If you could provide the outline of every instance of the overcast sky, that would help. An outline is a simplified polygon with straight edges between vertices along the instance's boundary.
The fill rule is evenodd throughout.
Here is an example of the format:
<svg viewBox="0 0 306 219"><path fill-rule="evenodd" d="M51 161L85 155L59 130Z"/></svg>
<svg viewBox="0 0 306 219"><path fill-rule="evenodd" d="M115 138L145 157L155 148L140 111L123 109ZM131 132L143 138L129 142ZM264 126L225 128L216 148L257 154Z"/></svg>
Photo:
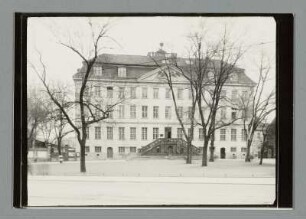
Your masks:
<svg viewBox="0 0 306 219"><path fill-rule="evenodd" d="M271 74L271 80L269 84L271 88L275 86L275 51L276 27L274 19L269 17L201 17L115 17L111 18L93 18L92 23L102 23L109 20L112 26L108 33L117 43L109 41L105 43L106 47L100 53L128 54L145 55L149 52L159 50L159 43L164 42L164 49L168 52L174 52L181 56L185 56L188 45L187 35L195 31L200 31L204 26L208 30L207 35L212 39L217 38L226 26L232 40L243 44L249 50L239 62L237 66L246 69L246 74L256 81L258 73L256 64L262 51L270 58L272 67ZM29 18L28 23L28 60L37 66L37 50L41 53L47 69L48 80L56 81L60 80L72 84L72 76L81 66L81 59L73 52L59 44L58 40L66 41L70 38L74 44L78 40L78 46L86 47L90 41L88 38L88 18L59 17L55 18ZM39 83L37 77L30 68L28 70L28 84L34 84Z"/></svg>

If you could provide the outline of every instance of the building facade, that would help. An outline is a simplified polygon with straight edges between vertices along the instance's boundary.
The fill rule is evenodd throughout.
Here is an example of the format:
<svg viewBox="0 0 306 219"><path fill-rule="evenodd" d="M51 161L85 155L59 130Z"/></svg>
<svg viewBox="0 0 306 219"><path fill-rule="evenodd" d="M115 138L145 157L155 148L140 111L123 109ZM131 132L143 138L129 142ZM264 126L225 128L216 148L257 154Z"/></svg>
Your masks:
<svg viewBox="0 0 306 219"><path fill-rule="evenodd" d="M156 64L151 56L165 55L165 51L159 50L160 51L150 53L146 56L134 55L103 54L99 56L92 70L88 83L86 94L91 101L103 108L113 106L113 111L109 114L109 118L98 123L91 125L87 130L88 137L86 145L86 153L87 159L107 159L126 158L139 155L140 149L159 139L183 139L182 130L177 118L169 86L163 77L161 66ZM242 123L237 122L229 126L217 130L215 134L215 154L217 158L239 158L243 159L246 153L246 140L244 136ZM181 76L177 74L175 80L175 92L179 113L184 122L188 123L188 118L191 107L191 95L188 82ZM255 84L245 73L243 69L237 68L236 72L229 82L225 84L223 95L231 98L235 98L245 92L249 92ZM192 143L195 147L202 148L204 140L200 126L196 126L194 130L194 139ZM238 113L236 109L228 107L217 115L225 121L237 116ZM80 88L82 80L85 71L84 65L73 77L75 83L76 93ZM194 118L199 119L199 114L197 111ZM251 153L257 156L257 149ZM79 112L76 112L76 117L79 117Z"/></svg>

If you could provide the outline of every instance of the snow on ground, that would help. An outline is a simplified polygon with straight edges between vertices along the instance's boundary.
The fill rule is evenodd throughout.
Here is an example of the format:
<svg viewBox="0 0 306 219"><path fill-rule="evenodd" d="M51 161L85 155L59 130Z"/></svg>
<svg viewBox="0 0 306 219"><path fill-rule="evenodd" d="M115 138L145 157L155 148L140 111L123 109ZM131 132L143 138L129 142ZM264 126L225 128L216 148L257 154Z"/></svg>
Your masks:
<svg viewBox="0 0 306 219"><path fill-rule="evenodd" d="M29 206L59 206L90 205L201 205L224 205L273 204L275 197L275 160L266 160L263 166L258 165L258 159L246 164L243 160L218 160L212 163L207 167L201 167L201 160L195 160L192 164L186 165L184 160L154 159L136 159L134 160L118 160L90 161L86 162L87 174L79 174L79 162L49 163L36 163L32 165L28 183Z"/></svg>
<svg viewBox="0 0 306 219"><path fill-rule="evenodd" d="M86 164L87 171L86 175L109 176L123 176L158 177L173 176L190 177L267 177L275 177L275 160L265 160L262 166L258 165L258 160L254 160L250 163L247 163L242 160L217 160L214 162L209 162L207 167L201 167L201 160L194 160L192 164L186 165L184 160L154 159L137 159L133 160L115 160L93 161L87 161ZM61 164L57 162L47 163L33 163L31 166L31 170L30 175L82 175L79 170L79 162L65 162Z"/></svg>

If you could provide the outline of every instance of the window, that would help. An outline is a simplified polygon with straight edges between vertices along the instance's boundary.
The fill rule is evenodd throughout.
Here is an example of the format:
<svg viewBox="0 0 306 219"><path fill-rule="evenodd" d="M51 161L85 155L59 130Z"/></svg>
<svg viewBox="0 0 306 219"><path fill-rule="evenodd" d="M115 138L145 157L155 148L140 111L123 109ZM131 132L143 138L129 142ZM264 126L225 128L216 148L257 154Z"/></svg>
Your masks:
<svg viewBox="0 0 306 219"><path fill-rule="evenodd" d="M237 82L238 80L238 75L236 73L232 73L230 79L232 81Z"/></svg>
<svg viewBox="0 0 306 219"><path fill-rule="evenodd" d="M101 127L95 127L95 139L101 139Z"/></svg>
<svg viewBox="0 0 306 219"><path fill-rule="evenodd" d="M158 99L159 97L159 88L153 88L153 97L154 99Z"/></svg>
<svg viewBox="0 0 306 219"><path fill-rule="evenodd" d="M237 118L237 109L233 108L232 108L232 112L231 116L232 120L238 119Z"/></svg>
<svg viewBox="0 0 306 219"><path fill-rule="evenodd" d="M126 77L126 68L124 67L118 67L118 77Z"/></svg>
<svg viewBox="0 0 306 219"><path fill-rule="evenodd" d="M247 98L248 92L249 91L242 91L242 98L245 99Z"/></svg>
<svg viewBox="0 0 306 219"><path fill-rule="evenodd" d="M226 97L226 90L222 90L220 94L220 97L223 99L227 98Z"/></svg>
<svg viewBox="0 0 306 219"><path fill-rule="evenodd" d="M130 139L132 140L136 140L136 127L130 127Z"/></svg>
<svg viewBox="0 0 306 219"><path fill-rule="evenodd" d="M191 137L191 128L188 128L188 137Z"/></svg>
<svg viewBox="0 0 306 219"><path fill-rule="evenodd" d="M177 110L178 110L178 116L181 118L183 118L183 107L179 106Z"/></svg>
<svg viewBox="0 0 306 219"><path fill-rule="evenodd" d="M257 139L261 139L261 133L259 132L257 132Z"/></svg>
<svg viewBox="0 0 306 219"><path fill-rule="evenodd" d="M202 141L204 140L204 137L203 128L199 128L199 140Z"/></svg>
<svg viewBox="0 0 306 219"><path fill-rule="evenodd" d="M210 73L209 71L207 75L209 80L212 81L214 78L214 73L210 71Z"/></svg>
<svg viewBox="0 0 306 219"><path fill-rule="evenodd" d="M130 108L130 117L131 119L135 119L136 117L136 105L131 105Z"/></svg>
<svg viewBox="0 0 306 219"><path fill-rule="evenodd" d="M157 119L159 116L159 107L157 106L153 106L153 118Z"/></svg>
<svg viewBox="0 0 306 219"><path fill-rule="evenodd" d="M125 147L119 147L119 152L120 154L124 154L125 152Z"/></svg>
<svg viewBox="0 0 306 219"><path fill-rule="evenodd" d="M170 88L166 88L166 99L170 99L171 95L171 91Z"/></svg>
<svg viewBox="0 0 306 219"><path fill-rule="evenodd" d="M101 146L95 146L95 152L97 153L101 153Z"/></svg>
<svg viewBox="0 0 306 219"><path fill-rule="evenodd" d="M236 147L231 147L230 150L232 152L236 152Z"/></svg>
<svg viewBox="0 0 306 219"><path fill-rule="evenodd" d="M123 119L125 115L124 116L125 112L124 114L125 108L124 110L124 105L119 105L119 118L122 119Z"/></svg>
<svg viewBox="0 0 306 219"><path fill-rule="evenodd" d="M108 112L108 118L113 119L113 110L111 105L107 105L106 109Z"/></svg>
<svg viewBox="0 0 306 219"><path fill-rule="evenodd" d="M108 140L112 140L113 138L113 127L107 127L107 138Z"/></svg>
<svg viewBox="0 0 306 219"><path fill-rule="evenodd" d="M142 97L143 99L147 99L148 97L148 88L147 87L143 87L142 90Z"/></svg>
<svg viewBox="0 0 306 219"><path fill-rule="evenodd" d="M238 94L237 90L232 90L231 100L237 100L237 96Z"/></svg>
<svg viewBox="0 0 306 219"><path fill-rule="evenodd" d="M109 98L113 98L113 87L107 87L107 97Z"/></svg>
<svg viewBox="0 0 306 219"><path fill-rule="evenodd" d="M142 140L147 140L147 128L146 127L142 127Z"/></svg>
<svg viewBox="0 0 306 219"><path fill-rule="evenodd" d="M130 93L131 99L136 99L136 87L131 87L130 89Z"/></svg>
<svg viewBox="0 0 306 219"><path fill-rule="evenodd" d="M89 139L89 133L90 135L89 128L89 127L86 127L86 139Z"/></svg>
<svg viewBox="0 0 306 219"><path fill-rule="evenodd" d="M165 109L165 118L167 119L171 119L171 107L170 106L166 106Z"/></svg>
<svg viewBox="0 0 306 219"><path fill-rule="evenodd" d="M220 141L225 141L226 139L226 129L220 129Z"/></svg>
<svg viewBox="0 0 306 219"><path fill-rule="evenodd" d="M177 95L178 99L183 99L183 90L184 89L180 88L176 91L178 92Z"/></svg>
<svg viewBox="0 0 306 219"><path fill-rule="evenodd" d="M93 72L95 76L102 76L102 66L93 66Z"/></svg>
<svg viewBox="0 0 306 219"><path fill-rule="evenodd" d="M95 96L96 96L100 97L101 93L100 91L100 87L99 86L95 86L94 89Z"/></svg>
<svg viewBox="0 0 306 219"><path fill-rule="evenodd" d="M98 104L94 107L96 107L95 110L95 115L96 117L100 117L101 115L101 111L100 110L101 106Z"/></svg>
<svg viewBox="0 0 306 219"><path fill-rule="evenodd" d="M192 107L188 107L188 118L191 119L192 119Z"/></svg>
<svg viewBox="0 0 306 219"><path fill-rule="evenodd" d="M231 129L231 141L236 141L237 139L237 130L235 129Z"/></svg>
<svg viewBox="0 0 306 219"><path fill-rule="evenodd" d="M89 146L85 146L85 152L90 152L90 147Z"/></svg>
<svg viewBox="0 0 306 219"><path fill-rule="evenodd" d="M158 139L159 133L159 128L153 128L153 139Z"/></svg>
<svg viewBox="0 0 306 219"><path fill-rule="evenodd" d="M147 118L148 116L148 106L142 106L142 118Z"/></svg>
<svg viewBox="0 0 306 219"><path fill-rule="evenodd" d="M177 128L177 138L182 139L183 137L183 132L182 128Z"/></svg>
<svg viewBox="0 0 306 219"><path fill-rule="evenodd" d="M189 88L188 93L188 98L191 99L192 99L192 92Z"/></svg>
<svg viewBox="0 0 306 219"><path fill-rule="evenodd" d="M241 152L247 152L247 148L246 147L242 147L241 150Z"/></svg>
<svg viewBox="0 0 306 219"><path fill-rule="evenodd" d="M241 137L242 141L246 141L247 139L247 135L246 130L242 129L241 130Z"/></svg>
<svg viewBox="0 0 306 219"><path fill-rule="evenodd" d="M136 147L130 147L130 153L136 153Z"/></svg>
<svg viewBox="0 0 306 219"><path fill-rule="evenodd" d="M226 108L221 108L221 119L226 119Z"/></svg>
<svg viewBox="0 0 306 219"><path fill-rule="evenodd" d="M125 138L124 127L119 127L119 140L124 140Z"/></svg>
<svg viewBox="0 0 306 219"><path fill-rule="evenodd" d="M118 97L121 99L123 99L125 97L124 92L125 92L125 88L123 87L119 87L119 93Z"/></svg>
<svg viewBox="0 0 306 219"><path fill-rule="evenodd" d="M90 90L87 86L84 90L84 96L89 96L89 90Z"/></svg>

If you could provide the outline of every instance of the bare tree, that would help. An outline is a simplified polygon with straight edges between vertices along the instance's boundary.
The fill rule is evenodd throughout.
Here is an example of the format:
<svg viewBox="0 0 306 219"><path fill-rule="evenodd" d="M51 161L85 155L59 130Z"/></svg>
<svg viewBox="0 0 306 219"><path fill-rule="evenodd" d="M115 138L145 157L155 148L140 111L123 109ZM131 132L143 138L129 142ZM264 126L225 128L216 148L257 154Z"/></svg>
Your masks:
<svg viewBox="0 0 306 219"><path fill-rule="evenodd" d="M269 79L269 75L271 67L269 61L263 56L261 56L261 59L258 72L259 76L257 84L252 91L247 94L245 94L240 97L239 106L238 106L242 112L243 127L245 136L247 140L246 143L247 149L247 153L245 159L246 163L251 161L251 156L250 151L253 140L254 134L258 129L259 127L271 113L275 111L275 90L270 91L266 96L265 93L266 87Z"/></svg>
<svg viewBox="0 0 306 219"><path fill-rule="evenodd" d="M186 62L190 64L188 64L183 60L178 58L175 54L162 54L158 57L153 57L154 61L160 68L161 72L164 77L167 84L168 84L170 93L174 104L175 113L180 125L184 136L187 142L187 156L186 163L191 165L193 150L192 143L194 135L194 128L196 124L195 118L196 104L196 99L198 98L198 94L197 94L193 84L197 81L192 72L192 62ZM175 93L180 91L176 89L182 89L180 84L176 79L181 76L186 79L188 85L188 89L191 103L188 107L187 118L184 115L183 107L178 105L177 99L180 97Z"/></svg>
<svg viewBox="0 0 306 219"><path fill-rule="evenodd" d="M28 126L27 131L28 147L31 148L35 148L35 141L38 134L43 135L43 136L48 138L50 136L50 132L48 131L46 126L44 125L47 121L48 116L50 115L50 111L46 105L46 103L44 97L37 92L37 91L33 89L28 91L27 98L27 122Z"/></svg>
<svg viewBox="0 0 306 219"><path fill-rule="evenodd" d="M91 76L94 76L93 69L96 63L100 50L105 47L102 44L103 39L112 39L107 34L109 30L109 23L104 23L106 24L95 26L89 19L90 39L88 53L83 52L83 46L87 46L81 42L78 46L73 44L74 40L68 39L69 44L62 41L58 43L71 51L79 57L83 62L84 68L84 72L82 72L82 79L80 88L76 88L76 95L75 100L62 102L61 101L62 92L53 88L48 83L46 79L47 70L40 53L39 56L40 70L32 64L32 67L40 79L46 91L51 99L61 112L65 118L76 134L80 147L80 172L86 172L85 157L85 148L87 137L87 128L92 124L97 123L108 118L110 113L118 103L106 106L106 108L93 101L88 92L90 85L90 80ZM73 106L79 112L79 116L74 120L74 116L66 110Z"/></svg>
<svg viewBox="0 0 306 219"><path fill-rule="evenodd" d="M72 129L68 129L69 124L62 111L51 101L50 105L48 106L51 108L52 112L50 115L50 119L49 119L52 129L54 136L53 142L54 141L55 141L57 145L58 155L62 155L62 142L65 136L75 131ZM59 84L56 86L56 90L60 91L59 95L57 95L58 102L63 106L68 114L72 114L69 112L73 109L69 103L68 105L69 99L68 97L71 92L68 86L63 84Z"/></svg>
<svg viewBox="0 0 306 219"><path fill-rule="evenodd" d="M214 134L216 130L232 124L240 118L228 119L230 120L217 119L217 112L224 107L225 109L229 106L227 96L223 95L224 87L228 81L234 80L235 74L237 74L239 70L236 66L236 64L242 56L244 52L241 46L237 45L229 40L229 38L225 28L222 36L219 41L213 43L205 42L204 37L199 34L195 34L192 36L193 42L195 66L195 73L197 77L196 89L199 94L199 98L197 98L197 104L200 116L200 121L199 123L202 127L204 139L203 145L202 166L207 166L207 151L209 143L212 139L214 142ZM211 150L211 158L213 158L214 145L212 141Z"/></svg>

